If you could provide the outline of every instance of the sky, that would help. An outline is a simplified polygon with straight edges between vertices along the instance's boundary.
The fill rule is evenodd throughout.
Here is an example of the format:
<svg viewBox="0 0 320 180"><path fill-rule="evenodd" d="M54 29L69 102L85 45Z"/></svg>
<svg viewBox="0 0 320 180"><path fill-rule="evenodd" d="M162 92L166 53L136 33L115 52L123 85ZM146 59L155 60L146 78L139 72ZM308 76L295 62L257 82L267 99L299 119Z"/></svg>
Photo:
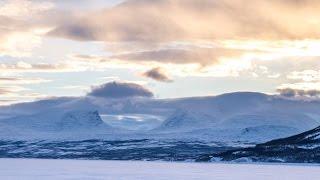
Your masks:
<svg viewBox="0 0 320 180"><path fill-rule="evenodd" d="M61 96L81 96L89 93L91 89L113 81L137 84L153 93L155 98L169 98L216 95L229 92L250 91L272 94L280 94L292 97L301 97L318 98L320 94L320 2L316 0L264 0L256 1L236 0L80 0L0 0L0 104L7 104Z"/></svg>

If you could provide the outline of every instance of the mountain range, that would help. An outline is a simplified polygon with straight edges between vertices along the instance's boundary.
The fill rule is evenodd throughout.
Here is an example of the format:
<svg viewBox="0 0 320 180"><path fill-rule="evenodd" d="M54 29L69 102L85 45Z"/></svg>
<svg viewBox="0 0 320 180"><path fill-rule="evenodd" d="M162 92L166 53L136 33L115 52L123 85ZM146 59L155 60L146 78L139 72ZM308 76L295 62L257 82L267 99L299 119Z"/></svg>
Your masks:
<svg viewBox="0 0 320 180"><path fill-rule="evenodd" d="M237 92L217 96L168 99L160 99L140 97L118 98L101 98L88 96L82 97L63 97L0 107L0 139L24 139L86 138L123 138L127 139L140 138L197 139L222 142L240 142L259 143L274 139L288 136L303 132L319 126L320 113L317 107L320 107L320 101L314 101L290 99L279 96L250 92ZM134 120L144 122L142 128L129 127L128 123ZM135 119L115 118L111 121L109 117L127 117L128 114L139 117ZM133 126L140 123L131 123Z"/></svg>

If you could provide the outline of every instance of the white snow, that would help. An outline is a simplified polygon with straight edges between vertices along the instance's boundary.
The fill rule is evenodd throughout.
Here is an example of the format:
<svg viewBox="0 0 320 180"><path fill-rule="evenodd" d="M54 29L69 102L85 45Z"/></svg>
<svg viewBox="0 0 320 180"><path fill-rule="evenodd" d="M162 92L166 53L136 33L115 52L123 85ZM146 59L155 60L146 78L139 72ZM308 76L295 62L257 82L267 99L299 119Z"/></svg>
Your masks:
<svg viewBox="0 0 320 180"><path fill-rule="evenodd" d="M47 160L25 159L0 159L0 180L10 180L21 179L28 180L65 179L116 180L139 180L143 179L162 180L166 180L170 179L177 180L214 180L233 180L237 179L242 180L249 180L253 179L266 180L272 179L273 180L299 180L303 179L310 180L318 180L320 175L320 166L310 165L294 165L290 164L286 165L272 164L233 164L199 163L181 163L159 162L122 161L105 161L83 160Z"/></svg>

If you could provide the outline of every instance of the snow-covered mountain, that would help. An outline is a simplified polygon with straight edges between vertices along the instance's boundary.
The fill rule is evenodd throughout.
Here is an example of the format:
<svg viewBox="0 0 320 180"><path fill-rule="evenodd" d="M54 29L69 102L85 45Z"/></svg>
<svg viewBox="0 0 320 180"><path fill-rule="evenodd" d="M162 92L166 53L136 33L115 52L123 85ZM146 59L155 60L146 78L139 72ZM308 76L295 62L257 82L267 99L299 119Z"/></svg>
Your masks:
<svg viewBox="0 0 320 180"><path fill-rule="evenodd" d="M113 128L104 122L103 122L98 112L96 111L82 112L84 111L77 111L73 112L69 112L63 115L63 117L57 122L57 126L60 130L64 131L75 130L84 129L82 130L91 129L95 130L103 128L107 130L109 130Z"/></svg>
<svg viewBox="0 0 320 180"><path fill-rule="evenodd" d="M105 123L100 117L98 111L78 111L64 112L51 111L32 115L22 116L6 119L0 120L0 129L1 127L0 135L1 139L11 138L14 139L19 139L23 138L28 139L32 138L39 139L47 139L56 138L56 139L68 137L77 137L82 138L87 135L94 135L99 133L106 134L111 134L118 130L114 128Z"/></svg>
<svg viewBox="0 0 320 180"><path fill-rule="evenodd" d="M0 107L0 121L1 129L0 138L15 137L19 134L28 130L30 134L37 134L47 132L66 131L74 129L86 129L85 133L96 134L108 134L114 128L103 122L112 122L104 118L120 116L126 114L136 114L142 117L125 121L113 121L112 124L118 127L124 127L130 130L131 135L116 135L116 137L149 138L156 138L160 137L173 138L197 138L215 141L240 141L261 142L291 135L302 132L315 127L319 125L320 114L319 109L320 105L320 101L315 101L295 100L283 98L278 96L249 92L236 92L217 96L184 98L174 99L158 99L138 97L122 98L103 98L87 96L83 97L63 98L58 98ZM99 111L104 117L103 121L95 115L85 113ZM153 130L149 130L148 128L154 126L161 119L165 120ZM144 117L148 117L148 121L141 123L136 123L130 122L135 120L144 121ZM148 127L146 130L140 127ZM130 125L138 127L127 127ZM149 127L148 122L152 123Z"/></svg>
<svg viewBox="0 0 320 180"><path fill-rule="evenodd" d="M186 110L178 110L175 112L164 121L159 127L154 129L154 131L163 132L185 132L192 131L197 129L201 129L209 127L214 127L215 123L215 118L209 115L193 112Z"/></svg>
<svg viewBox="0 0 320 180"><path fill-rule="evenodd" d="M312 102L296 101L283 99L258 93L233 93L205 99L200 104L199 99L184 99L181 107L185 109L180 109L171 114L158 128L154 129L154 132L165 134L178 133L178 137L200 137L217 141L239 141L262 142L291 135L302 132L320 125L316 118L319 114L315 108L319 103Z"/></svg>

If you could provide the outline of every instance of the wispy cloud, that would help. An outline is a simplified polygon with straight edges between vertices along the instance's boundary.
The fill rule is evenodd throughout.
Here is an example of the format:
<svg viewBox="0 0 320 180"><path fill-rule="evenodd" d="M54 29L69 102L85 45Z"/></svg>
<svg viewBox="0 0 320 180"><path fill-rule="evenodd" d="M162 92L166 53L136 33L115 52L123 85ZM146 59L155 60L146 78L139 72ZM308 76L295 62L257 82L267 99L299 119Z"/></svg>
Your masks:
<svg viewBox="0 0 320 180"><path fill-rule="evenodd" d="M0 85L3 84L7 84L5 85L10 84L37 84L41 83L50 82L50 80L39 78L30 78L14 77L0 77Z"/></svg>
<svg viewBox="0 0 320 180"><path fill-rule="evenodd" d="M152 61L164 63L185 64L191 63L195 63L204 65L209 64L209 65L219 63L220 58L238 58L245 53L241 50L232 49L214 48L195 48L189 49L165 49L149 51L136 52L130 53L126 53L118 55L115 55L109 58L130 61Z"/></svg>
<svg viewBox="0 0 320 180"><path fill-rule="evenodd" d="M63 63L57 64L59 63L29 63L24 61L20 61L16 63L0 63L0 73L12 73L31 72L64 72L81 71L81 67L77 67L73 66L70 64Z"/></svg>
<svg viewBox="0 0 320 180"><path fill-rule="evenodd" d="M3 104L15 103L20 102L33 100L35 99L47 97L46 95L38 93L32 92L31 89L26 88L19 85L10 85L0 84L0 105Z"/></svg>
<svg viewBox="0 0 320 180"><path fill-rule="evenodd" d="M14 92L10 90L5 88L0 88L0 95L5 95L13 93Z"/></svg>
<svg viewBox="0 0 320 180"><path fill-rule="evenodd" d="M305 70L301 71L296 71L292 72L288 75L287 76L288 79L301 80L309 82L320 81L320 70Z"/></svg>
<svg viewBox="0 0 320 180"><path fill-rule="evenodd" d="M18 77L10 77L0 76L0 105L2 104L6 104L14 102L19 102L41 98L46 97L46 95L40 93L36 93L32 91L34 90L29 88L25 87L27 85L45 83L50 82L50 80L39 78Z"/></svg>

